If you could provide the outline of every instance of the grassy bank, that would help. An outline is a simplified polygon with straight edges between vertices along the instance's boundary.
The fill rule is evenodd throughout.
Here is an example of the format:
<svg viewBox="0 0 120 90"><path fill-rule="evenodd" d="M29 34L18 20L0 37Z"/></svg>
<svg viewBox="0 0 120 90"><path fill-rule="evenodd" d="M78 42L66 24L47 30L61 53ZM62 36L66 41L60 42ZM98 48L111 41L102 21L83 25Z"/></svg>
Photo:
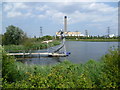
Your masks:
<svg viewBox="0 0 120 90"><path fill-rule="evenodd" d="M7 57L4 53L3 56L3 88L118 88L120 85L120 81L118 80L120 77L118 66L119 62L120 64L120 59L118 58L119 54L117 50L113 51L111 51L100 59L102 60L100 61L89 60L87 63L83 64L74 64L71 62L67 61L67 60L61 63L59 63L55 65L44 66L42 65L26 65L21 63L15 62L14 61L14 57L8 56Z"/></svg>
<svg viewBox="0 0 120 90"><path fill-rule="evenodd" d="M31 42L33 43L29 42L22 45L4 45L3 47L5 51L10 52L21 52L31 50L46 49L44 48L55 46L60 44L60 42L58 41L55 41L48 43L48 47L46 43L36 42Z"/></svg>
<svg viewBox="0 0 120 90"><path fill-rule="evenodd" d="M77 39L79 40L73 39L66 39L69 41L84 41L97 42L120 42L120 40L118 39Z"/></svg>

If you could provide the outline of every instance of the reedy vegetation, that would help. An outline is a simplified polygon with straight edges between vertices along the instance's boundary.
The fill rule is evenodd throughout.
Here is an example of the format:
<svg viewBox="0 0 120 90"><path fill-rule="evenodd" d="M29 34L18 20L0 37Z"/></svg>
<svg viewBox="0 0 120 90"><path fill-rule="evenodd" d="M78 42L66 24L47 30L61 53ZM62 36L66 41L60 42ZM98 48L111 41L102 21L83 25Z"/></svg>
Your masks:
<svg viewBox="0 0 120 90"><path fill-rule="evenodd" d="M119 82L120 75L118 67L118 64L120 64L120 59L118 58L119 54L118 50L113 50L115 51L110 51L109 53L102 57L100 61L89 60L87 63L83 64L74 64L71 62L67 60L64 61L55 65L46 66L42 65L25 65L19 62L14 62L15 58L10 56L6 56L6 54L3 54L3 88L116 88L120 87L120 80Z"/></svg>
<svg viewBox="0 0 120 90"><path fill-rule="evenodd" d="M5 51L10 52L24 52L22 51L28 52L30 50L36 50L43 49L47 48L55 46L60 44L60 42L58 41L53 40L55 41L48 43L48 46L50 47L47 47L47 44L45 43L37 42L31 41L27 41L22 45L5 45L3 46L5 50Z"/></svg>

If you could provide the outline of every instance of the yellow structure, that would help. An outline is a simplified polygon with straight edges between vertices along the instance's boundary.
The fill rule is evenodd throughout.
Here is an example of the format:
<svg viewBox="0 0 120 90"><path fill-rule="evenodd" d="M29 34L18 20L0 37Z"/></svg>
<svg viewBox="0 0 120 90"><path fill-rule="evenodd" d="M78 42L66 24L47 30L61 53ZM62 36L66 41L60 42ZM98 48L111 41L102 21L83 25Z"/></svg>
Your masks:
<svg viewBox="0 0 120 90"><path fill-rule="evenodd" d="M64 35L67 36L81 36L81 32L64 32ZM56 36L60 36L60 32L56 32Z"/></svg>

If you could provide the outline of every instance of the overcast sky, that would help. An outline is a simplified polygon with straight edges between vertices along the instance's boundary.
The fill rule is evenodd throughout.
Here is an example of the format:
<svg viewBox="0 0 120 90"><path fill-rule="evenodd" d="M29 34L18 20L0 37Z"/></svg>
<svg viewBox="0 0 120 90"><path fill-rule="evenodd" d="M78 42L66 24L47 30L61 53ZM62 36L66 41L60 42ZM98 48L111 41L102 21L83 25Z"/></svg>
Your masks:
<svg viewBox="0 0 120 90"><path fill-rule="evenodd" d="M61 29L64 29L63 21L64 16L68 16L68 31L78 31L84 34L86 29L90 35L103 35L107 34L107 27L110 27L110 33L113 34L117 34L118 32L118 3L116 2L19 2L21 3L15 2L17 3L11 2L4 2L2 6L3 6L3 14L2 12L3 18L3 28L2 32L3 34L6 30L5 28L10 25L12 25L16 26L20 28L25 32L27 33L27 35L32 37L35 36L39 36L40 34L40 27L43 27L43 34L46 35L55 35L55 31L56 32Z"/></svg>

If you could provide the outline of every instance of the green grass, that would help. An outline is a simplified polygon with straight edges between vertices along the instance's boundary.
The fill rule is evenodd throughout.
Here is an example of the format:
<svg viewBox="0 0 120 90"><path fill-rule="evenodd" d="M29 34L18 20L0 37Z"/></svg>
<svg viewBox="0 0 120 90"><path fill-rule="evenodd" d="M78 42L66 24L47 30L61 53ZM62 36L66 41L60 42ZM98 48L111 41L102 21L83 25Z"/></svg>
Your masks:
<svg viewBox="0 0 120 90"><path fill-rule="evenodd" d="M24 46L22 45L6 45L2 47L6 50L5 51L11 52L9 51L15 51L13 52L17 51L24 50Z"/></svg>
<svg viewBox="0 0 120 90"><path fill-rule="evenodd" d="M47 48L47 44L45 43L38 42L34 42L31 44L32 43L28 44L30 43L26 43L23 45L5 45L2 47L6 50L4 51L11 52L21 52L26 51L27 52L29 50L34 50L43 49ZM48 43L49 48L50 47L55 46L60 44L60 42L58 41L54 41L50 43Z"/></svg>
<svg viewBox="0 0 120 90"><path fill-rule="evenodd" d="M77 39L79 40L73 39L66 39L69 41L84 41L97 42L119 42L119 40L117 39Z"/></svg>

